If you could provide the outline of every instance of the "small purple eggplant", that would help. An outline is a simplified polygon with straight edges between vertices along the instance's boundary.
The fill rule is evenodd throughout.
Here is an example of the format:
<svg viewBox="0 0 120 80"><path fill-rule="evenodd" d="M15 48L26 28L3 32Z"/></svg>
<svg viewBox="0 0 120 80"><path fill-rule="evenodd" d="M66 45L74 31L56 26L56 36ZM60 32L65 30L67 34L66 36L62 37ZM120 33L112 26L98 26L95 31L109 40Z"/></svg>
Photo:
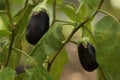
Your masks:
<svg viewBox="0 0 120 80"><path fill-rule="evenodd" d="M45 9L41 10L40 12L36 13L34 12L29 21L27 26L26 35L26 40L31 44L36 45L37 43L46 32L48 31L49 27L49 17Z"/></svg>
<svg viewBox="0 0 120 80"><path fill-rule="evenodd" d="M78 47L78 51L79 59L83 68L87 71L90 72L94 70L98 67L98 63L96 61L96 55L95 57L96 52L95 49L91 44L87 43L87 47L85 48L81 42Z"/></svg>

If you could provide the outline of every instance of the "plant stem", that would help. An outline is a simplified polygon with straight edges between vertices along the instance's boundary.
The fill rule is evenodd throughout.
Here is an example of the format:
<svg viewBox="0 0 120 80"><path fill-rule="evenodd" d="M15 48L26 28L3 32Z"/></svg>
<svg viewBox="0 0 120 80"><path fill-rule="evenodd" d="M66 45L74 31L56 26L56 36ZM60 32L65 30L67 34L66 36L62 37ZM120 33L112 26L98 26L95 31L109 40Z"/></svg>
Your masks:
<svg viewBox="0 0 120 80"><path fill-rule="evenodd" d="M65 23L61 25L64 25L62 26L66 25L70 25L75 26L75 24L70 23L72 24L69 23Z"/></svg>
<svg viewBox="0 0 120 80"><path fill-rule="evenodd" d="M12 33L11 41L9 47L8 51L8 55L5 66L6 68L8 66L9 62L12 52L12 48L15 37L15 30L17 29L13 28Z"/></svg>
<svg viewBox="0 0 120 80"><path fill-rule="evenodd" d="M107 15L112 17L113 18L117 21L119 22L118 18L106 11L102 10L97 10L100 12Z"/></svg>
<svg viewBox="0 0 120 80"><path fill-rule="evenodd" d="M54 20L57 22L61 22L71 24L75 24L75 23L67 21L59 20Z"/></svg>
<svg viewBox="0 0 120 80"><path fill-rule="evenodd" d="M16 25L13 24L13 22L10 10L10 5L8 0L5 0L7 13L9 19L12 29L12 35L11 40L8 51L8 56L6 62L5 67L7 67L11 56L12 50L12 46L14 41L15 33L15 29Z"/></svg>
<svg viewBox="0 0 120 80"><path fill-rule="evenodd" d="M93 17L97 14L99 9L101 8L104 1L105 0L101 0L101 1L96 11L93 15L92 17Z"/></svg>
<svg viewBox="0 0 120 80"><path fill-rule="evenodd" d="M32 0L33 4L36 5L37 5L37 4L36 0Z"/></svg>
<svg viewBox="0 0 120 80"><path fill-rule="evenodd" d="M26 8L28 4L29 0L26 0L25 3L24 8Z"/></svg>
<svg viewBox="0 0 120 80"><path fill-rule="evenodd" d="M16 23L18 26L20 21L21 23L21 19L22 20L24 15L25 15L27 10L28 10L29 7L31 7L31 5L27 5L28 6L24 7L24 10L19 17L19 18L16 22Z"/></svg>
<svg viewBox="0 0 120 80"><path fill-rule="evenodd" d="M93 16L87 19L82 22L76 27L74 27L74 28L70 35L69 36L59 49L53 57L48 63L48 68L46 69L50 72L51 67L54 61L55 60L62 49L70 40L79 28L80 28L89 21L94 18L94 17L98 12L98 11L101 7L104 1L105 0L101 0L101 1L96 11L93 15Z"/></svg>
<svg viewBox="0 0 120 80"><path fill-rule="evenodd" d="M53 0L53 20L51 25L53 26L55 22L56 18L56 0Z"/></svg>
<svg viewBox="0 0 120 80"><path fill-rule="evenodd" d="M10 10L10 5L8 0L5 0L7 13L9 19L12 27L13 27L13 22Z"/></svg>
<svg viewBox="0 0 120 80"><path fill-rule="evenodd" d="M60 20L55 20L55 22L58 22L65 23L61 25L71 25L75 26L77 24L72 22Z"/></svg>
<svg viewBox="0 0 120 80"><path fill-rule="evenodd" d="M21 53L27 57L35 64L37 64L35 60L33 60L35 59L30 56L25 52L21 50L16 48L11 48L14 50Z"/></svg>
<svg viewBox="0 0 120 80"><path fill-rule="evenodd" d="M71 40L68 42L75 43L73 44L77 45L77 42Z"/></svg>
<svg viewBox="0 0 120 80"><path fill-rule="evenodd" d="M99 78L103 77L104 80L105 80L105 76L104 73L100 67L101 66L98 67L99 73L100 77L99 75L98 80L102 80Z"/></svg>
<svg viewBox="0 0 120 80"><path fill-rule="evenodd" d="M66 2L64 3L70 6L75 9L77 8L75 6L72 2L68 1L65 0L64 2Z"/></svg>
<svg viewBox="0 0 120 80"><path fill-rule="evenodd" d="M7 11L5 10L0 10L0 13L7 13Z"/></svg>
<svg viewBox="0 0 120 80"><path fill-rule="evenodd" d="M93 31L90 31L84 24L83 26L87 31L90 35L92 38L94 42L95 40L94 41L94 36L92 32Z"/></svg>
<svg viewBox="0 0 120 80"><path fill-rule="evenodd" d="M113 78L110 73L107 69L102 67L101 68L100 64L98 68L102 75L104 79L105 80L113 80Z"/></svg>

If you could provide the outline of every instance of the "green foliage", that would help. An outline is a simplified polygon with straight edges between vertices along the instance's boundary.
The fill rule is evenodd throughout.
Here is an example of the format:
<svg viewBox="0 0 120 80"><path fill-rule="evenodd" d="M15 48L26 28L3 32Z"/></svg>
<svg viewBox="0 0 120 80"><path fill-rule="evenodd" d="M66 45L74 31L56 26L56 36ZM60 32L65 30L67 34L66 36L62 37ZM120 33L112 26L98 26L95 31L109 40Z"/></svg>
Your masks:
<svg viewBox="0 0 120 80"><path fill-rule="evenodd" d="M19 11L18 12L14 17L15 20L19 21L19 23L16 35L16 40L15 41L19 40L20 39L21 39L24 34L27 24L27 23L29 19L29 17L31 13L33 6L29 5L24 9L24 8Z"/></svg>
<svg viewBox="0 0 120 80"><path fill-rule="evenodd" d="M2 68L0 71L0 80L14 80L15 75L15 71L13 69L9 68Z"/></svg>
<svg viewBox="0 0 120 80"><path fill-rule="evenodd" d="M55 80L59 80L60 78L60 76L64 67L64 66L67 61L67 56L65 50L62 50L54 62L51 68L51 69L50 73L53 79ZM64 55L64 59L63 57ZM56 66L57 64L57 68ZM57 73L56 74L56 72L57 72Z"/></svg>
<svg viewBox="0 0 120 80"><path fill-rule="evenodd" d="M56 0L56 4L58 5L62 5L63 4L65 0ZM53 2L50 0L48 0L48 3L52 5L53 5Z"/></svg>
<svg viewBox="0 0 120 80"><path fill-rule="evenodd" d="M0 61L2 65L5 64L6 57L7 55L7 51L6 47L9 43L9 36L10 36L9 32L6 31L8 30L0 30Z"/></svg>
<svg viewBox="0 0 120 80"><path fill-rule="evenodd" d="M61 9L71 20L75 21L75 12L74 8L68 5L66 5L61 8Z"/></svg>
<svg viewBox="0 0 120 80"><path fill-rule="evenodd" d="M91 17L96 11L99 6L97 5L99 5L101 0L82 0L83 4L84 6L85 4L85 8L87 11L86 10L87 13L87 17Z"/></svg>
<svg viewBox="0 0 120 80"><path fill-rule="evenodd" d="M64 65L67 61L67 55L64 48L67 42L71 41L72 43L71 39L78 30L82 27L80 31L80 35L76 37L81 36L81 38L85 37L89 38L90 42L95 46L97 52L96 55L97 61L99 65L99 70L101 74L98 74L98 76L102 74L102 79L101 76L99 80L119 80L120 78L119 74L120 74L119 66L120 56L119 51L120 45L119 47L120 35L120 22L113 15L107 12L100 10L104 0L75 0L71 1L61 0L48 0L47 2L47 6L45 5L41 7L47 7L49 12L50 10L51 12L50 16L49 14L50 20L50 27L48 31L44 34L37 44L37 45L33 46L26 42L25 38L26 28L30 16L33 11L34 7L36 6L44 0L16 0L18 1L13 0L9 1L10 0L2 0L0 1L1 9L0 11L1 23L5 24L1 27L0 25L0 80L59 80L62 71L64 67ZM16 74L15 69L21 61L22 58L22 60L23 66L31 66L31 68L24 68L25 70L26 71L21 74ZM99 17L98 13L104 13L101 15L103 15L101 20L96 21L96 23L93 28L93 22L97 15ZM69 36L64 37L63 30L65 26L66 24L67 26L68 31L71 30ZM65 14L60 21L56 11L58 11L64 14ZM50 71L47 70L48 67L51 62L50 69ZM70 25L70 26L74 28L72 30L68 27ZM75 43L80 42L78 41L82 39L76 39L79 40L73 43ZM8 64L7 63L7 59L9 59ZM52 63L51 60L55 60ZM30 49L31 50L26 50L26 49ZM23 57L24 57L26 58L24 60ZM68 33L67 31L64 33ZM7 6L6 8L4 7ZM67 17L68 19L65 18Z"/></svg>
<svg viewBox="0 0 120 80"><path fill-rule="evenodd" d="M31 69L30 70L26 70L26 74L27 73L25 77L24 76L23 80L52 80L52 79L47 71L48 70L45 70L43 66L39 64L37 65L33 65L35 66Z"/></svg>
<svg viewBox="0 0 120 80"><path fill-rule="evenodd" d="M106 79L104 80L116 80L120 79L119 72L120 74L119 66L120 68L120 65L118 64L120 60L119 48L120 48L119 42L120 40L120 24L111 17L110 16L106 16L98 22L95 27L95 40L97 52L97 60L99 64L101 69L103 69L103 73L106 75L109 75L109 77L107 77L105 76Z"/></svg>

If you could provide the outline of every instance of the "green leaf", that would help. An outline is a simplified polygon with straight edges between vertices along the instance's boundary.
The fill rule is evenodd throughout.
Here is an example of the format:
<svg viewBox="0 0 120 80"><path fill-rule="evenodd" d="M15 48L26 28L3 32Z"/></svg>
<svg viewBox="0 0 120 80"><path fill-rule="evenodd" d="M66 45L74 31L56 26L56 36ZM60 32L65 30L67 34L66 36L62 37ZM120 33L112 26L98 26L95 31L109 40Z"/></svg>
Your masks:
<svg viewBox="0 0 120 80"><path fill-rule="evenodd" d="M18 65L21 57L21 54L19 52L13 51L12 52L9 62L8 66L14 68ZM6 64L6 60L8 57L8 51L9 49L8 48L4 48L2 51L1 53L0 51L0 62L3 66L4 65Z"/></svg>
<svg viewBox="0 0 120 80"><path fill-rule="evenodd" d="M10 3L11 14L12 16L16 14L16 12L20 10L20 9L24 7L24 0L20 0L14 1L16 0L11 0Z"/></svg>
<svg viewBox="0 0 120 80"><path fill-rule="evenodd" d="M7 64L6 63L7 57L8 59L9 47L9 42L10 44L9 36L2 36L0 39L0 63L3 65ZM12 51L12 54L11 54L8 66L11 67L15 68L16 66L17 65L18 65L20 60L21 54L15 51ZM4 33L4 35L5 35L5 34Z"/></svg>
<svg viewBox="0 0 120 80"><path fill-rule="evenodd" d="M79 23L82 19L83 20L87 18L90 18L96 11L99 5L101 0L83 0L81 1L82 5L81 3L77 11L77 17L79 17L78 20Z"/></svg>
<svg viewBox="0 0 120 80"><path fill-rule="evenodd" d="M52 65L50 72L51 75L54 80L59 80L60 78L60 76L63 70L64 66L68 59L67 60L67 55L65 49L63 49L59 54Z"/></svg>
<svg viewBox="0 0 120 80"><path fill-rule="evenodd" d="M0 54L8 44L9 42L8 36L3 36L5 37L1 37L0 40Z"/></svg>
<svg viewBox="0 0 120 80"><path fill-rule="evenodd" d="M82 0L83 4L85 5L87 10L88 10L88 17L90 17L94 14L97 9L99 5L101 0Z"/></svg>
<svg viewBox="0 0 120 80"><path fill-rule="evenodd" d="M19 64L21 57L21 53L20 52L12 51L11 58L10 56L9 66L14 68ZM7 54L8 56L8 53Z"/></svg>
<svg viewBox="0 0 120 80"><path fill-rule="evenodd" d="M2 37L0 37L0 64L5 65L7 54L8 53L6 48L9 43L9 37L8 36L2 36ZM6 35L6 33L4 34L4 30L2 35ZM1 34L0 34L1 35Z"/></svg>
<svg viewBox="0 0 120 80"><path fill-rule="evenodd" d="M56 2L57 6L63 4L64 0L56 0ZM55 0L48 0L48 3L52 5L53 5L53 1Z"/></svg>
<svg viewBox="0 0 120 80"><path fill-rule="evenodd" d="M0 37L7 36L5 35L10 35L10 32L6 30L0 30Z"/></svg>
<svg viewBox="0 0 120 80"><path fill-rule="evenodd" d="M56 0L56 4L59 5L63 3L65 1L63 0Z"/></svg>
<svg viewBox="0 0 120 80"><path fill-rule="evenodd" d="M98 22L95 26L95 40L97 52L96 57L97 55L97 60L101 68L101 69L105 70L102 72L104 73L106 78L105 80L111 80L111 78L113 78L112 80L119 80L120 78L120 68L119 70L120 64L119 65L120 57L120 44L119 46L120 40L120 24L111 17L110 16L106 16Z"/></svg>
<svg viewBox="0 0 120 80"><path fill-rule="evenodd" d="M5 48L3 49L1 49L0 56L0 63L3 65L5 65L6 61L7 54L8 50Z"/></svg>
<svg viewBox="0 0 120 80"><path fill-rule="evenodd" d="M65 6L61 7L61 9L71 20L76 21L75 16L75 11L76 13L75 9L68 5L63 5Z"/></svg>
<svg viewBox="0 0 120 80"><path fill-rule="evenodd" d="M16 27L18 27L16 33L17 31L17 34L15 38L14 45L15 48L22 49L22 41L24 38L23 39L24 35L23 37L26 28L27 22L29 18L30 12L31 14L32 8L34 6L28 5L24 10L24 8L19 11L14 17L14 20L15 18L18 22L19 20L19 25ZM12 66L14 66L18 65L19 62L21 57L21 53L19 51L19 53L15 51L13 51L12 54L12 56L10 60L10 66L12 63Z"/></svg>
<svg viewBox="0 0 120 80"><path fill-rule="evenodd" d="M24 8L19 11L15 16L14 19L20 20L19 23L18 27L17 25L18 29L17 27L17 33L15 42L18 40L22 38L26 28L29 17L30 13L31 13L33 6L29 5L24 9Z"/></svg>
<svg viewBox="0 0 120 80"><path fill-rule="evenodd" d="M25 80L52 80L52 79L47 71L42 65L38 64L39 65L36 65L31 69L28 70L27 68L26 71L27 75L22 79Z"/></svg>
<svg viewBox="0 0 120 80"><path fill-rule="evenodd" d="M15 76L15 71L13 69L9 68L4 68L0 70L0 80L14 80Z"/></svg>
<svg viewBox="0 0 120 80"><path fill-rule="evenodd" d="M59 49L62 45L62 41L64 40L64 36L62 32L62 26L60 25L56 25L51 28L49 30L41 39L38 43L37 45L31 54L31 56L32 56L36 57L34 58L41 61L42 62L45 60L46 56L47 55L51 53L53 53Z"/></svg>
<svg viewBox="0 0 120 80"><path fill-rule="evenodd" d="M82 33L84 37L89 37L89 39L90 43L94 44L95 40L94 42L94 32L92 24L91 26L91 21L87 22L82 28Z"/></svg>
<svg viewBox="0 0 120 80"><path fill-rule="evenodd" d="M82 20L86 19L88 16L88 11L85 5L84 4L80 4L80 5L77 11L76 12L76 17L77 15L76 19L77 17L77 21L78 23L82 22Z"/></svg>
<svg viewBox="0 0 120 80"><path fill-rule="evenodd" d="M8 44L9 42L10 32L9 32L6 30L0 30L0 54Z"/></svg>

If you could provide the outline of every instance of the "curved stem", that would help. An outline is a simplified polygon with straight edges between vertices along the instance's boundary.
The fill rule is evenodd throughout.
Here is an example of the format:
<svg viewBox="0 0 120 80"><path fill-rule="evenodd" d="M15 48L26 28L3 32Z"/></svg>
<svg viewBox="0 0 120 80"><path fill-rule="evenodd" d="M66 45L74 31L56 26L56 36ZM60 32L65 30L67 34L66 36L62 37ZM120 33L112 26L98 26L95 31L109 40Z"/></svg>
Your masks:
<svg viewBox="0 0 120 80"><path fill-rule="evenodd" d="M66 25L70 25L74 26L76 25L72 24L68 23L70 24L66 23L61 25L64 25L62 26Z"/></svg>
<svg viewBox="0 0 120 80"><path fill-rule="evenodd" d="M98 80L102 80L99 78L103 77L104 80L105 80L105 78L104 73L100 67L101 66L98 67L99 73L100 77L99 75Z"/></svg>
<svg viewBox="0 0 120 80"><path fill-rule="evenodd" d="M97 10L100 12L107 15L112 17L113 18L117 21L119 22L118 18L106 11L102 10Z"/></svg>
<svg viewBox="0 0 120 80"><path fill-rule="evenodd" d="M102 68L99 64L99 67L98 68L102 75L104 79L105 80L113 80L113 78L106 68Z"/></svg>
<svg viewBox="0 0 120 80"><path fill-rule="evenodd" d="M75 9L76 9L75 5L69 1L64 0L66 1L64 3L70 6Z"/></svg>
<svg viewBox="0 0 120 80"><path fill-rule="evenodd" d="M17 48L11 48L14 50L21 53L27 57L35 64L37 64L35 60L33 60L35 59L30 56L25 52Z"/></svg>
<svg viewBox="0 0 120 80"><path fill-rule="evenodd" d="M75 23L67 21L59 20L54 20L57 22L61 22L66 23L75 24Z"/></svg>
<svg viewBox="0 0 120 80"><path fill-rule="evenodd" d="M56 18L56 0L53 0L53 20L51 25L53 26L55 22Z"/></svg>
<svg viewBox="0 0 120 80"><path fill-rule="evenodd" d="M77 42L71 40L68 42L75 43L73 44L77 45Z"/></svg>
<svg viewBox="0 0 120 80"><path fill-rule="evenodd" d="M17 25L19 25L19 21L20 23L21 21L22 20L24 15L25 15L27 10L28 10L29 7L31 7L31 5L26 5L26 7L24 7L24 10L19 17L19 19L17 19L16 24Z"/></svg>
<svg viewBox="0 0 120 80"><path fill-rule="evenodd" d="M66 42L65 40L64 43L62 45L53 57L50 61L49 61L47 70L50 72L51 67L54 61L55 60L62 49L67 43L67 42L71 41L70 40L76 32L76 30L77 32L79 28L80 28L89 21L94 18L94 17L98 12L98 11L101 7L104 1L105 0L101 0L100 4L99 4L98 8L94 14L93 15L93 16L83 21L78 25L77 26L76 28L75 26L73 30L67 39L66 38Z"/></svg>
<svg viewBox="0 0 120 80"><path fill-rule="evenodd" d="M94 42L95 40L93 39L95 39L93 34L92 31L90 31L84 24L83 26L87 31L90 35L92 38Z"/></svg>
<svg viewBox="0 0 120 80"><path fill-rule="evenodd" d="M61 24L64 25L71 25L75 26L76 24L77 23L67 21L59 20L55 20L55 22L60 22L65 24Z"/></svg>

